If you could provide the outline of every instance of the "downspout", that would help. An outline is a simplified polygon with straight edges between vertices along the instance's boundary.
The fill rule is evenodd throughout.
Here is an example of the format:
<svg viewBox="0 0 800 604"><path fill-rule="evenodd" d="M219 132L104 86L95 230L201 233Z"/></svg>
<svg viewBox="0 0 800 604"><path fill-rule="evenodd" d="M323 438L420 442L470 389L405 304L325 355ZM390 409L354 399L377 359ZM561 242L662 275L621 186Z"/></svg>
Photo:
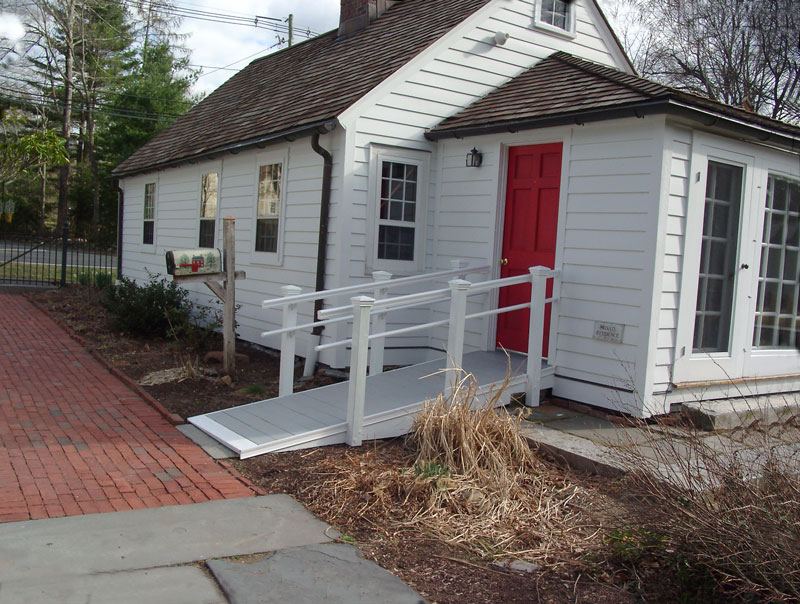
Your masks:
<svg viewBox="0 0 800 604"><path fill-rule="evenodd" d="M124 195L124 191L120 186L119 179L114 179L114 186L118 194L117 238L117 281L122 277L122 262L123 240L123 217Z"/></svg>
<svg viewBox="0 0 800 604"><path fill-rule="evenodd" d="M313 150L323 158L323 166L321 200L315 291L319 292L325 290L325 278L329 222L333 159L331 154L319 144L320 132L316 131L312 134L311 145ZM308 352L305 362L303 378L309 378L313 376L316 366L318 354L314 347L319 344L324 327L318 326L313 329ZM314 321L318 319L318 312L323 308L323 299L317 299L314 305Z"/></svg>

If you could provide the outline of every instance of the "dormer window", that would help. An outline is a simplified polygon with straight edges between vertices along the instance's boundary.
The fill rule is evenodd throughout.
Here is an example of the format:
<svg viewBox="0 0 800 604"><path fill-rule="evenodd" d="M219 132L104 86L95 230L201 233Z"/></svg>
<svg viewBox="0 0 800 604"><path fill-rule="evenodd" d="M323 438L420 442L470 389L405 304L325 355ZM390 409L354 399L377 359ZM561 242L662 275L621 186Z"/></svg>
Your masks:
<svg viewBox="0 0 800 604"><path fill-rule="evenodd" d="M544 29L557 33L574 35L574 1L560 0L540 0L537 4L537 12L536 25Z"/></svg>

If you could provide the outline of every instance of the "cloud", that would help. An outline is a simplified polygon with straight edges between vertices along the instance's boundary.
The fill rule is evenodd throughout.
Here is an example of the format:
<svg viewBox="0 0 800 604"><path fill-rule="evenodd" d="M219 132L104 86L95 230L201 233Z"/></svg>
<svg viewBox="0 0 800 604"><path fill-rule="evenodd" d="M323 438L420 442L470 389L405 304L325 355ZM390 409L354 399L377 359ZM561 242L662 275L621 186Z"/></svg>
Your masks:
<svg viewBox="0 0 800 604"><path fill-rule="evenodd" d="M10 40L13 45L25 35L26 31L20 19L17 15L10 13L2 13L0 16L0 38Z"/></svg>

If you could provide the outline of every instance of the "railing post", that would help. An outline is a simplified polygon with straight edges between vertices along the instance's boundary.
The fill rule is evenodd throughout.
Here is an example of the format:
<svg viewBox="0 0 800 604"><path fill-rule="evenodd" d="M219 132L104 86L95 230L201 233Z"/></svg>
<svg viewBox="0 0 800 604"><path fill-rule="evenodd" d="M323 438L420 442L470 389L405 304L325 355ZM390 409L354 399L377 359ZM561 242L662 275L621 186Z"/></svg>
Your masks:
<svg viewBox="0 0 800 604"><path fill-rule="evenodd" d="M62 254L61 271L60 286L62 287L66 286L67 276L68 239L69 231L68 223L65 221L62 228Z"/></svg>
<svg viewBox="0 0 800 604"><path fill-rule="evenodd" d="M539 399L541 388L542 356L546 292L546 285L551 269L541 266L529 268L531 279L531 302L529 330L527 366L527 383L525 405L531 407L539 406Z"/></svg>
<svg viewBox="0 0 800 604"><path fill-rule="evenodd" d="M369 375L374 375L382 373L384 364L385 338L380 338L373 341L369 354ZM374 316L372 330L373 333L381 333L385 331L387 320L387 312L381 312ZM371 274L376 282L388 282L392 277L391 273L384 271L375 271ZM385 286L375 288L374 296L377 301L388 297L389 288Z"/></svg>
<svg viewBox="0 0 800 604"><path fill-rule="evenodd" d="M366 296L358 296L351 299L353 307L353 329L347 404L347 443L352 446L361 446L363 438L363 421L365 401L369 341L370 313L375 301L374 299Z"/></svg>
<svg viewBox="0 0 800 604"><path fill-rule="evenodd" d="M449 321L448 341L446 350L447 358L447 368L445 374L445 395L455 386L459 379L457 373L462 368L465 324L466 320L467 295L472 283L462 279L455 279L448 282L451 289L451 297Z"/></svg>
<svg viewBox="0 0 800 604"><path fill-rule="evenodd" d="M294 377L294 369L296 345L296 332L286 332L281 335L280 365L279 384L279 396L286 396L293 393ZM285 328L297 326L297 303L287 303L283 308L283 314L282 327ZM302 292L301 288L291 285L281 286L282 297L296 296Z"/></svg>

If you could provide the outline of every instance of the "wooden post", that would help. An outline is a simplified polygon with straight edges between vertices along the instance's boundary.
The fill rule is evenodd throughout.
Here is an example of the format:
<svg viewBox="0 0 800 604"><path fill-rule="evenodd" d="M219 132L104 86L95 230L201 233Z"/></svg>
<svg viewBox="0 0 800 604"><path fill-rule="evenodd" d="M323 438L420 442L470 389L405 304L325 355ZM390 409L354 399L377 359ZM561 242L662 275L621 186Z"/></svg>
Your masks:
<svg viewBox="0 0 800 604"><path fill-rule="evenodd" d="M374 339L369 355L369 375L374 375L382 373L384 364L385 338ZM385 331L387 312L381 312L374 316L372 330L373 333L381 333ZM392 277L391 273L384 271L374 271L372 274L374 280L381 282L388 282ZM375 288L375 299L380 300L388 297L389 288L385 286Z"/></svg>
<svg viewBox="0 0 800 604"><path fill-rule="evenodd" d="M541 353L543 346L544 322L547 279L552 269L541 266L529 268L531 279L531 301L527 364L527 383L525 405L531 407L538 407L541 387L542 359Z"/></svg>
<svg viewBox="0 0 800 604"><path fill-rule="evenodd" d="M235 305L235 218L228 216L223 219L223 251L225 263L225 297L223 303L223 369L226 374L232 376L235 371Z"/></svg>
<svg viewBox="0 0 800 604"><path fill-rule="evenodd" d="M370 313L375 301L372 297L359 296L351 299L353 307L353 330L347 405L347 443L352 446L361 446L363 438L363 420L365 401L369 340Z"/></svg>
<svg viewBox="0 0 800 604"><path fill-rule="evenodd" d="M445 395L454 388L459 379L458 372L462 367L467 301L467 294L471 286L471 282L461 279L454 279L449 282L451 293L448 339L446 352L447 356L447 369L445 373Z"/></svg>
<svg viewBox="0 0 800 604"><path fill-rule="evenodd" d="M281 334L280 366L279 381L279 396L286 396L293 393L294 377L294 369L296 349L296 332L292 331ZM295 327L297 324L297 303L287 303L283 308L283 317L282 328ZM302 293L301 288L291 285L281 286L282 297L296 296Z"/></svg>

